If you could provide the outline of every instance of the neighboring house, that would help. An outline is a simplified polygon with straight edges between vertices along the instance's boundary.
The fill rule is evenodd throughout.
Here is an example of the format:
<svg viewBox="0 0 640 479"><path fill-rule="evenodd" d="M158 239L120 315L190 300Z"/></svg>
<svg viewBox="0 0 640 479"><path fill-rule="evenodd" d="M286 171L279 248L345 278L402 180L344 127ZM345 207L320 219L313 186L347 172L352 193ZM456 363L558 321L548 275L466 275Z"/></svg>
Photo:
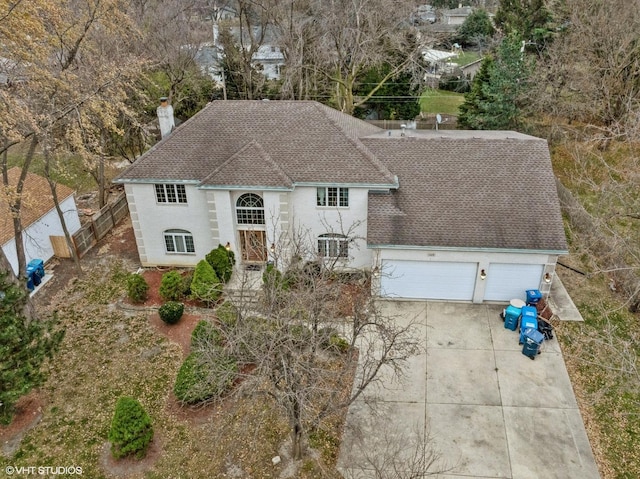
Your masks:
<svg viewBox="0 0 640 479"><path fill-rule="evenodd" d="M61 223L53 202L49 185L46 179L33 173L28 173L24 185L21 212L23 242L25 251L26 262L37 258L47 262L54 254L52 241L60 240L64 235ZM0 245L13 268L14 273L18 274L18 263L12 216L6 199L0 193ZM72 190L65 185L57 184L57 194L69 233L73 234L80 229L80 222L76 205ZM8 171L9 183L15 190L21 171L17 166Z"/></svg>
<svg viewBox="0 0 640 479"><path fill-rule="evenodd" d="M461 4L458 8L446 10L442 10L441 13L442 23L446 25L452 25L459 26L463 24L468 16L470 16L473 11L473 8L469 6L464 6L464 8Z"/></svg>
<svg viewBox="0 0 640 479"><path fill-rule="evenodd" d="M217 23L213 28L213 42L203 44L198 50L195 56L195 60L203 73L209 75L211 79L218 84L222 84L224 80L222 62L224 58L224 50L219 43L219 33ZM275 45L274 34L268 33L265 38L265 43L259 46L257 51L252 56L252 63L254 67L261 68L262 72L267 80L276 80L280 79L281 71L285 64L285 60L284 55L278 46ZM241 30L237 27L232 27L231 30L232 35L239 40ZM258 38L260 35L259 27L254 27L254 37Z"/></svg>
<svg viewBox="0 0 640 479"><path fill-rule="evenodd" d="M140 258L143 266L193 266L219 244L228 245L235 253L240 265L263 266L266 262L291 256L292 237L302 232L322 259L334 261L341 268L363 268L374 272L373 291L381 296L483 302L523 298L526 288L548 292L558 255L568 252L547 142L541 139L514 132L484 131L384 130L313 101L214 101L142 156L114 181L125 186Z"/></svg>
<svg viewBox="0 0 640 479"><path fill-rule="evenodd" d="M426 66L427 71L426 75L434 75L439 76L444 73L451 73L457 65L455 65L451 62L458 57L458 52L450 52L433 49L426 49L421 52Z"/></svg>

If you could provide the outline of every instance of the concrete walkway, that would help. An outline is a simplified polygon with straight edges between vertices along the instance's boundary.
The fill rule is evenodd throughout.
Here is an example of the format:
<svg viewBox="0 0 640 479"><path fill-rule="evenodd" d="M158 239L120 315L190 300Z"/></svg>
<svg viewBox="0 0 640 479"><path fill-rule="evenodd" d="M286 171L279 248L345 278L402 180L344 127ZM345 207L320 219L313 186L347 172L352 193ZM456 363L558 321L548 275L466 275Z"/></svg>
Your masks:
<svg viewBox="0 0 640 479"><path fill-rule="evenodd" d="M345 477L375 478L374 467L392 467L388 461L394 456L402 458L398 467L405 468L414 461L416 449L427 443L427 451L434 451L432 471L446 471L436 476L443 479L463 478L562 479L574 478L593 479L600 478L559 346L555 338L544 343L542 353L532 360L522 354L517 333L504 328L500 315L503 306L455 303L386 301L381 304L387 314L395 316L399 322L416 321L424 338L426 352L412 358L402 382L392 380L389 371L383 371L383 386L375 386L349 409L338 466Z"/></svg>

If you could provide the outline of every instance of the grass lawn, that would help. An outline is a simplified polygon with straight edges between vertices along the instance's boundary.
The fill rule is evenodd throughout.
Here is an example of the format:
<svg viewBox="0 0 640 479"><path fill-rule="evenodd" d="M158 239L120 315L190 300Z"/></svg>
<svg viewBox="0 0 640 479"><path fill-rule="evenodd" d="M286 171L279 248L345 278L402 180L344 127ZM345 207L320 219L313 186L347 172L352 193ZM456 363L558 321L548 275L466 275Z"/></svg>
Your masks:
<svg viewBox="0 0 640 479"><path fill-rule="evenodd" d="M162 335L151 325L148 311L130 312L114 308L114 303L124 295L124 275L136 265L99 255L93 269L85 267L85 275L55 297L49 309L55 310L66 332L60 349L49 366L49 377L38 393L42 407L42 417L37 426L27 432L15 454L10 459L0 454L0 468L39 466L74 466L82 468L82 477L94 479L113 477L109 472L107 436L117 399L124 394L138 399L151 417L158 449L150 468L126 476L135 479L203 479L227 477L278 478L283 468L272 465L272 458L282 453L281 447L289 436L288 424L281 412L267 396L235 394L231 399L196 410L182 409L175 400L172 391L177 372L183 360L182 347ZM313 443L319 455L305 457L296 476L301 479L338 479L341 475L334 469L338 443L335 428Z"/></svg>
<svg viewBox="0 0 640 479"><path fill-rule="evenodd" d="M557 333L589 437L603 478L640 478L640 345L640 314L630 313L621 293L610 291L611 275L597 270L606 266L604 257L623 243L628 249L627 264L638 266L637 254L631 253L640 251L640 222L625 215L626 211L635 212L640 202L637 166L640 149L628 142L613 143L606 149L598 149L591 144L567 143L554 146L552 156L555 173L591 215L607 227L598 227L599 233L609 239L604 246L597 246L591 237L567 223L566 229L572 255L560 260L590 275L583 276L562 267L558 267L558 273L584 319L584 323L562 323Z"/></svg>
<svg viewBox="0 0 640 479"><path fill-rule="evenodd" d="M463 103L464 99L463 94L441 90L427 89L422 94L419 100L422 113L431 114L443 114L457 116L459 106Z"/></svg>

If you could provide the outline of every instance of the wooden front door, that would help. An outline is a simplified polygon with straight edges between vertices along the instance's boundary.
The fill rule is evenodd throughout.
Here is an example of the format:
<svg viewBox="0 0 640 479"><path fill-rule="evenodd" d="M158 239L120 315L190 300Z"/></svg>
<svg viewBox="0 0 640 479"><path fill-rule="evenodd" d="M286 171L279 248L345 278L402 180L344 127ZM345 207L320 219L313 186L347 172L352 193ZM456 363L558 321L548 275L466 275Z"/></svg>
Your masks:
<svg viewBox="0 0 640 479"><path fill-rule="evenodd" d="M239 230L242 259L245 262L265 262L267 257L266 242L266 238L265 231L247 230Z"/></svg>

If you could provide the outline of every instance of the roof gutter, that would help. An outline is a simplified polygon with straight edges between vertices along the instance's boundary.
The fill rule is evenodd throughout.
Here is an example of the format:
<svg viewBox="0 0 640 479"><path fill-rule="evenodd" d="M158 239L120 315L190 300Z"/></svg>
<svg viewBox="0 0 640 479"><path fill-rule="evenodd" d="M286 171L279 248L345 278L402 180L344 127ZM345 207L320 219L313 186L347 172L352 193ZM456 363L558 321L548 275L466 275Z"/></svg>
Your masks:
<svg viewBox="0 0 640 479"><path fill-rule="evenodd" d="M543 249L539 250L529 249L501 248L477 247L457 247L435 246L400 245L382 244L375 244L367 243L367 249L382 249L403 250L426 251L438 251L461 252L474 252L497 253L515 253L564 255L568 254L568 250L547 250Z"/></svg>

